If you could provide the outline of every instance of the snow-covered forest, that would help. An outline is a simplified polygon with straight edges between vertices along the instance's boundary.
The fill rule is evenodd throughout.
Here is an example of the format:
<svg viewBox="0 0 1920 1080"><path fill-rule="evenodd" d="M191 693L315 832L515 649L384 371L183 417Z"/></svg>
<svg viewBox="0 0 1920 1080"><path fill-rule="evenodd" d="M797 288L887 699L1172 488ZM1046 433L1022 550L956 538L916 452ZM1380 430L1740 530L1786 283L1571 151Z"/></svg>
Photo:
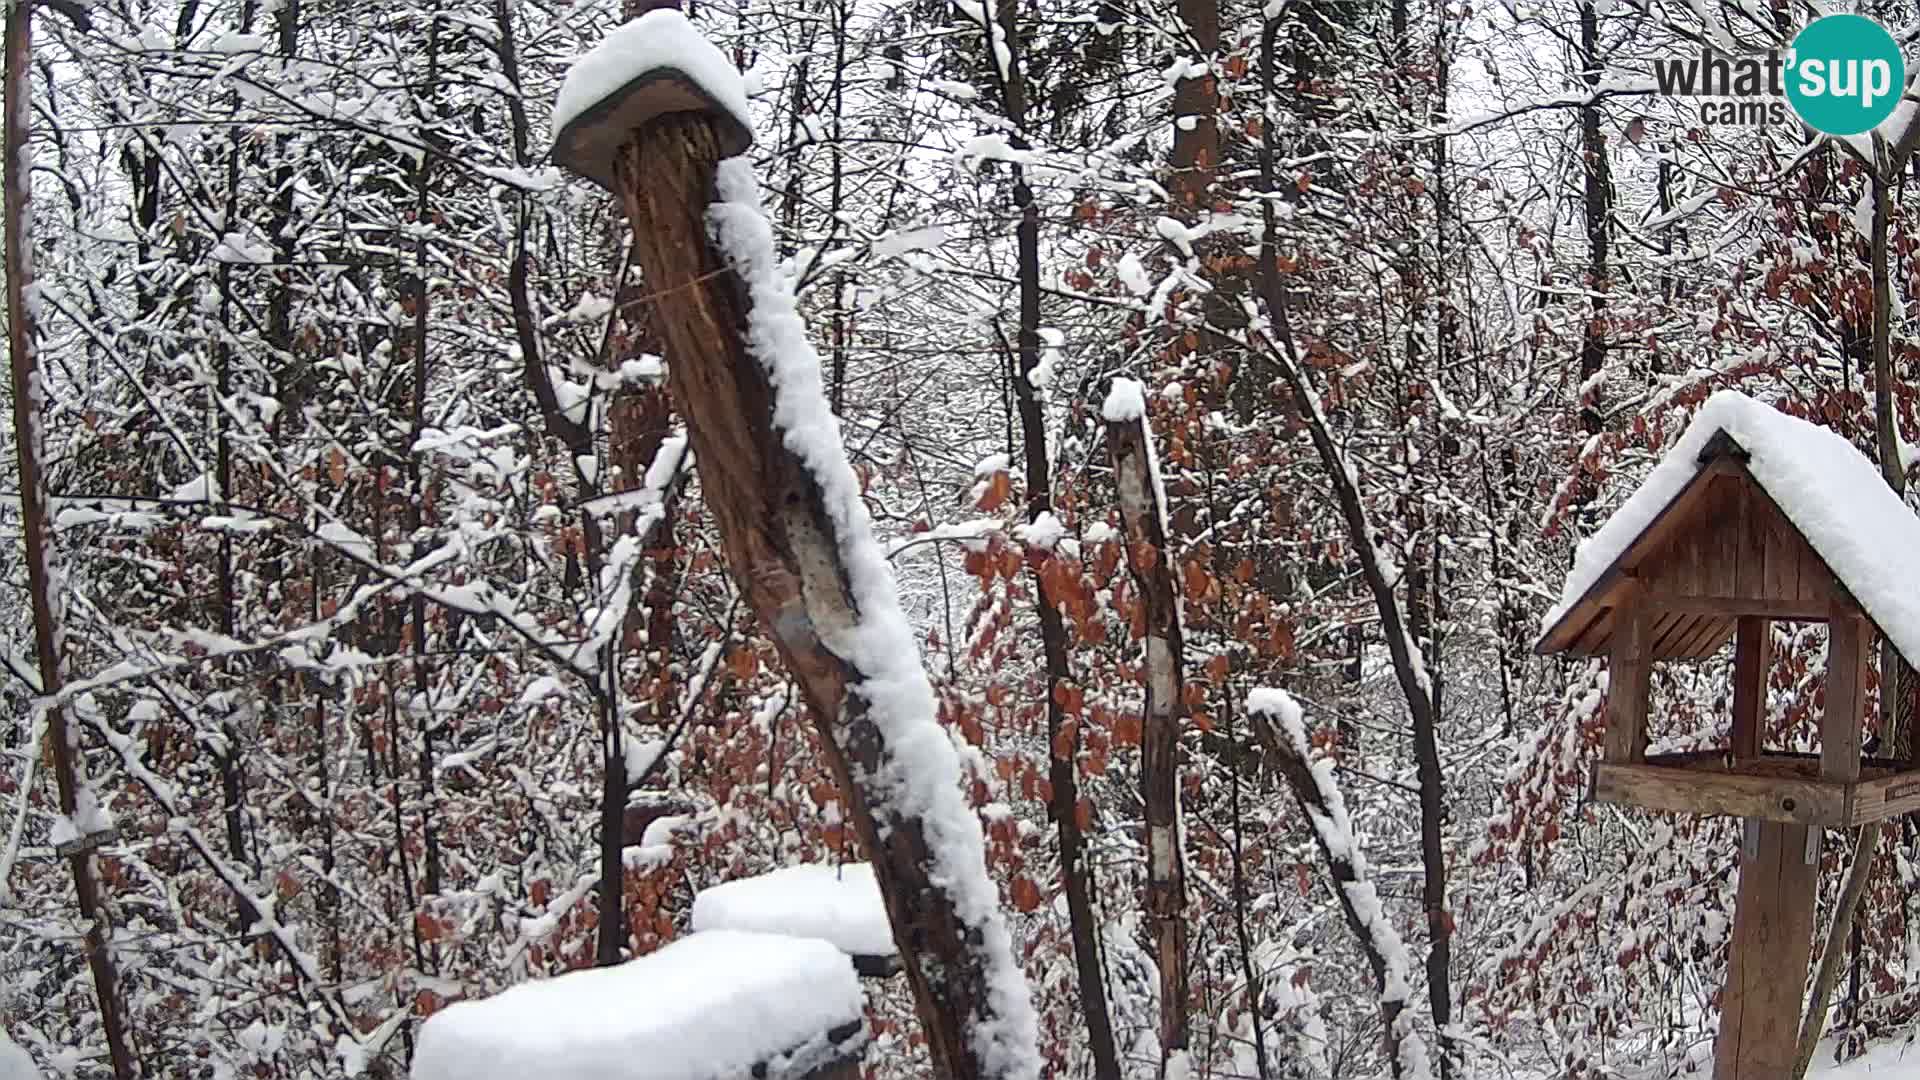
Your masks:
<svg viewBox="0 0 1920 1080"><path fill-rule="evenodd" d="M556 97L583 55L653 4L600 0L8 0L4 158L9 358L0 484L0 1077L408 1077L429 1017L534 980L642 959L684 938L741 962L784 963L722 939L761 909L712 888L777 870L845 864L893 889L904 866L954 915L901 976L816 980L810 945L777 980L797 1025L864 1011L865 1078L928 1078L962 1055L985 1077L1216 1080L1659 1078L1711 1072L1741 850L1740 820L1608 806L1589 795L1606 721L1607 663L1534 652L1581 542L1630 496L1713 393L1730 388L1839 433L1903 493L1919 418L1920 216L1906 198L1920 106L1864 136L1702 123L1699 101L1655 92L1658 59L1783 48L1815 9L1783 0L1097 0L688 0L684 21L723 55L754 144L719 170L711 240L750 301L786 450L803 463L852 627L800 644L760 614L779 567L743 566L734 529L755 491L694 437L666 315L685 286L649 280L623 200L553 161ZM1814 1072L1895 1077L1920 1014L1919 839L1896 817L1877 850L1833 829L1820 847L1814 961L1832 960ZM1727 742L1734 649L1652 673L1652 748L1701 751ZM1827 628L1780 622L1760 710L1767 745L1808 751L1821 731ZM1904 715L1867 679L1867 753L1905 758ZM930 1023L926 1001L960 989L967 1031ZM1861 8L1911 38L1912 11ZM873 940L854 914L817 936ZM677 996L649 983L636 1010Z"/></svg>

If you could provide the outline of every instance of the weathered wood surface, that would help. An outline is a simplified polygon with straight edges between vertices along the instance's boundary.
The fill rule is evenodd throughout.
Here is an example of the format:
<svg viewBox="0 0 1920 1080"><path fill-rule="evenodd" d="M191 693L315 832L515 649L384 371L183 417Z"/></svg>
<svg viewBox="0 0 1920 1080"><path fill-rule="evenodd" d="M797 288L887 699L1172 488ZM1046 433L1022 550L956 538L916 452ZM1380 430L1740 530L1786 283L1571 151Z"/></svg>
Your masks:
<svg viewBox="0 0 1920 1080"><path fill-rule="evenodd" d="M1606 707L1605 760L1610 763L1629 764L1643 759L1647 740L1647 717L1650 688L1651 652L1648 639L1650 631L1648 616L1629 599L1620 616L1621 631L1612 639Z"/></svg>
<svg viewBox="0 0 1920 1080"><path fill-rule="evenodd" d="M1838 588L1828 567L1739 460L1722 458L1705 467L1542 640L1538 652L1600 655L1621 627L1618 615L1631 595L1656 616L1654 659L1701 658L1715 654L1733 633L1739 616L1812 621L1825 621Z"/></svg>
<svg viewBox="0 0 1920 1080"><path fill-rule="evenodd" d="M670 355L669 386L686 419L705 500L719 530L731 572L801 689L828 763L849 803L850 816L873 862L937 1074L956 1078L988 1075L969 1037L971 1018L991 1016L987 967L947 888L931 879L928 840L918 818L876 819L874 808L891 805L878 783L891 752L863 697L846 692L863 674L824 645L816 626L855 620L833 523L811 474L787 448L772 420L773 393L766 372L744 346L747 307L742 284L709 245L704 211L713 200L715 168L724 151L711 121L699 114L675 113L653 121L622 149L615 170L634 238L635 255L655 298L654 322Z"/></svg>
<svg viewBox="0 0 1920 1080"><path fill-rule="evenodd" d="M1168 540L1163 528L1163 508L1151 476L1151 448L1146 417L1107 422L1107 440L1113 462L1126 543L1126 560L1144 607L1147 684L1142 740L1141 780L1148 858L1147 911L1152 927L1160 979L1160 1041L1162 1054L1187 1047L1188 1029L1184 866L1179 847L1179 736L1183 718L1184 648Z"/></svg>
<svg viewBox="0 0 1920 1080"><path fill-rule="evenodd" d="M1603 762L1595 767L1593 797L1597 801L1671 812L1753 818L1780 823L1838 826L1849 820L1849 792L1845 784L1772 775L1707 770L1652 764L1618 764Z"/></svg>
<svg viewBox="0 0 1920 1080"><path fill-rule="evenodd" d="M1861 741L1865 710L1865 691L1870 635L1866 621L1850 603L1836 600L1829 623L1829 643L1824 707L1821 722L1821 761L1823 777L1830 780L1853 781L1859 778Z"/></svg>
<svg viewBox="0 0 1920 1080"><path fill-rule="evenodd" d="M1831 827L1856 826L1920 811L1920 769L1885 758L1862 759L1857 780L1823 779L1821 755L1772 752L1728 763L1728 755L1718 750L1649 756L1644 762L1628 766L1596 765L1593 797L1598 801L1673 812L1727 815Z"/></svg>
<svg viewBox="0 0 1920 1080"><path fill-rule="evenodd" d="M1748 616L1739 619L1736 637L1732 717L1730 733L1730 751L1736 762L1758 758L1764 746L1767 687L1772 651L1771 623L1767 618Z"/></svg>
<svg viewBox="0 0 1920 1080"><path fill-rule="evenodd" d="M1721 1001L1721 1024L1715 1043L1714 1080L1779 1080L1790 1075L1796 1057L1799 1016L1811 948L1817 868L1806 861L1807 826L1766 821L1758 823L1758 842L1742 861L1729 954L1729 970Z"/></svg>

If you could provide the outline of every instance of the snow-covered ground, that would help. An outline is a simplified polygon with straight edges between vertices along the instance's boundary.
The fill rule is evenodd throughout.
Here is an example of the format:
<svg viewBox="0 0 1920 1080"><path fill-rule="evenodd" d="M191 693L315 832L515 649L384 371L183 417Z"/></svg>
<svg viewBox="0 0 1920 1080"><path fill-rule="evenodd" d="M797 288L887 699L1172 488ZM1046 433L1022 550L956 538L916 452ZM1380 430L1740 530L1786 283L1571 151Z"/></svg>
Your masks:
<svg viewBox="0 0 1920 1080"><path fill-rule="evenodd" d="M1808 1075L1828 1080L1920 1080L1920 1046L1905 1040L1875 1046L1860 1057L1843 1065L1833 1065L1831 1044L1823 1044Z"/></svg>

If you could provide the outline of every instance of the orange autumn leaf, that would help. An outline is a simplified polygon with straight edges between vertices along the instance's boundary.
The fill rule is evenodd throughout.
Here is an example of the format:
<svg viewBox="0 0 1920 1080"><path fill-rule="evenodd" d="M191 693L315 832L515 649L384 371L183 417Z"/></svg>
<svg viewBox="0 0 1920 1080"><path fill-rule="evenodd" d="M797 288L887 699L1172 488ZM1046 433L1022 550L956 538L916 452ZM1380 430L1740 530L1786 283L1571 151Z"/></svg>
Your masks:
<svg viewBox="0 0 1920 1080"><path fill-rule="evenodd" d="M1020 875L1013 880L1011 888L1011 897L1016 909L1022 912L1032 912L1040 906L1043 900L1039 887L1028 876Z"/></svg>
<svg viewBox="0 0 1920 1080"><path fill-rule="evenodd" d="M1010 475L1007 471L1002 470L994 472L983 486L982 493L976 502L977 509L989 512L995 510L1007 500L1011 491Z"/></svg>

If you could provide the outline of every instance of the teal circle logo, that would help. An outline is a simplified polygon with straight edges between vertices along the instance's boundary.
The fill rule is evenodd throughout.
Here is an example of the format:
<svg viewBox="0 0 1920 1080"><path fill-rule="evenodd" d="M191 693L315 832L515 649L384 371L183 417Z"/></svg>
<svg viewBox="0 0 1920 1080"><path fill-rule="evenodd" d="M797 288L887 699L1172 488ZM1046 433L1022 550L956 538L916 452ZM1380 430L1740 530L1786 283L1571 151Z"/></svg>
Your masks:
<svg viewBox="0 0 1920 1080"><path fill-rule="evenodd" d="M1906 83L1905 63L1894 37L1878 23L1860 15L1838 14L1822 17L1807 25L1795 38L1787 64L1786 95L1797 115L1812 128L1829 135L1846 136L1867 132L1888 118L1898 103Z"/></svg>

